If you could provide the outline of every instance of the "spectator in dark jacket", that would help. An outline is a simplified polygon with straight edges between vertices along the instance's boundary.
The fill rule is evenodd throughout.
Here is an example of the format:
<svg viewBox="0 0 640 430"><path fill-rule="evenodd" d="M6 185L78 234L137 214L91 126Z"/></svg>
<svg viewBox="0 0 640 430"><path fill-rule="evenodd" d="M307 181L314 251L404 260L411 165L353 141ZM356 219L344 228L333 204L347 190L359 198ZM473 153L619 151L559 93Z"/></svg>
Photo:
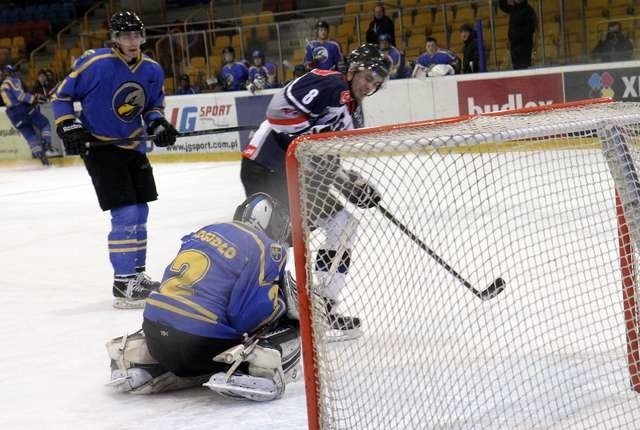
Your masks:
<svg viewBox="0 0 640 430"><path fill-rule="evenodd" d="M622 31L620 22L613 21L608 24L608 29L604 39L600 40L592 51L592 58L601 62L622 61L631 60L633 51L633 45L631 40Z"/></svg>
<svg viewBox="0 0 640 430"><path fill-rule="evenodd" d="M384 6L380 5L376 5L374 9L374 18L369 25L366 35L366 39L367 43L377 44L379 36L382 34L388 34L391 38L391 44L395 46L395 33L393 20L386 15Z"/></svg>
<svg viewBox="0 0 640 430"><path fill-rule="evenodd" d="M537 18L534 9L528 4L527 0L511 0L511 4L506 0L499 0L499 5L500 9L509 15L508 30L508 35L512 65L514 70L521 69L525 69L531 66L532 61L533 37L537 27Z"/></svg>
<svg viewBox="0 0 640 430"><path fill-rule="evenodd" d="M461 37L463 41L463 58L461 72L462 74L471 73L476 73L480 71L480 62L478 42L476 35L476 32L470 24L465 23L461 25L460 30Z"/></svg>

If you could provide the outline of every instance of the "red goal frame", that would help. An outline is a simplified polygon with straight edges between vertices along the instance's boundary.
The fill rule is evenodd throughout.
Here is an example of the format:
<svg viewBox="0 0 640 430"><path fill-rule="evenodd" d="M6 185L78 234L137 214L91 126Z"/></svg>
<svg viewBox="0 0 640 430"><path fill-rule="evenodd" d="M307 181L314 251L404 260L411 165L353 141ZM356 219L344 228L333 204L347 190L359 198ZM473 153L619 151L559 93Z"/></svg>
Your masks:
<svg viewBox="0 0 640 430"><path fill-rule="evenodd" d="M297 147L303 142L334 137L349 137L368 134L436 125L448 124L467 121L478 115L462 116L353 130L300 136L291 143L286 153L286 165L291 222L299 306L301 341L302 347L307 410L309 429L314 430L320 429L319 410L320 401L319 396L320 389L316 376L317 371L309 295L307 273L305 266L306 260L300 197L300 185L297 180L299 164L295 154ZM635 288L636 282L635 258L628 227L620 197L616 191L616 215L618 227L618 241L622 286L623 308L627 346L627 360L631 389L640 393L640 334L638 324L638 312ZM499 116L524 113L533 113L612 102L608 97L535 107L486 113L481 116Z"/></svg>

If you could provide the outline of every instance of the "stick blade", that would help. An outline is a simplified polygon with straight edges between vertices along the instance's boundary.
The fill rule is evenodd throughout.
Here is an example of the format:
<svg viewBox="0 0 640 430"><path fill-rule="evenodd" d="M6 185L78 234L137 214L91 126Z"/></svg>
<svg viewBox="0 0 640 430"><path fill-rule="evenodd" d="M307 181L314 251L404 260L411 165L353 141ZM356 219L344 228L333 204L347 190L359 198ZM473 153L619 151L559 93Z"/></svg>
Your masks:
<svg viewBox="0 0 640 430"><path fill-rule="evenodd" d="M506 285L504 280L499 277L484 290L479 293L478 297L486 301L492 299L504 291Z"/></svg>

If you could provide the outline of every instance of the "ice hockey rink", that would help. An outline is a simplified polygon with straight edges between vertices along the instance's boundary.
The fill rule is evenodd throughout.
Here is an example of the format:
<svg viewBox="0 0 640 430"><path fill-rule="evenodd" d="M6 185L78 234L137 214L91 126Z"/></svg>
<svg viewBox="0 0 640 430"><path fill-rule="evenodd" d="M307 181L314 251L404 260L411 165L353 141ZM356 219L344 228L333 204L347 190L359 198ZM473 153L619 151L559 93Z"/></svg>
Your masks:
<svg viewBox="0 0 640 430"><path fill-rule="evenodd" d="M526 220L513 211L487 220L495 233L511 231L522 251L507 256L496 241L499 262L483 263L461 246L447 246L448 224L460 225L459 238L473 238L476 216L459 224L457 216L433 216L420 233L455 265L473 274L473 263L502 270L508 285L509 291L488 306L471 295L394 227L362 232L354 249L384 262L390 260L417 285L426 285L437 293L419 298L402 293L397 297L408 315L422 315L428 325L440 319L453 337L430 337L429 345L399 347L393 337L423 336L419 329L408 330L400 320L391 325L369 326L364 339L374 341L373 355L363 361L348 360L339 379L350 389L360 375L371 382L369 375L381 375L370 390L343 407L361 414L379 414L391 423L409 423L406 428L486 429L528 429L530 421L538 423L536 428L571 429L633 429L640 418L640 398L628 388L622 313L595 307L603 316L596 323L587 321L589 306L579 308L574 323L547 327L584 285L610 282L595 268L560 264L566 253L556 240L564 231L544 228L536 220L543 211L531 212ZM151 396L136 396L114 393L105 384L109 379L109 361L104 344L108 339L138 330L142 321L142 310L118 310L111 308L111 271L106 246L110 215L99 210L90 179L82 166L43 168L34 164L21 167L0 166L0 202L3 306L0 312L0 429L266 429L307 429L304 383L291 383L282 399L264 404L226 399L203 387ZM153 164L160 197L150 205L147 271L156 280L174 256L182 236L210 223L230 220L237 204L243 199L238 162ZM576 253L610 257L609 261L616 262L616 242L612 192L591 194L582 206L589 212L570 210L571 219L580 219ZM448 348L455 338L469 341L489 339L497 332L499 341L494 347L505 348L491 361L495 377L488 380L464 359L473 350ZM391 305L385 289L370 290L367 270L353 283L371 299L362 315L377 315L379 304ZM555 173L546 179L562 185L555 192L572 195L580 182L565 165L554 161ZM523 183L527 167L540 160L517 154L512 175L500 176L502 187ZM442 410L452 412L452 419L416 413L427 409L425 397L412 397L412 390L422 390ZM518 270L533 243L546 243L547 249L533 252L536 266L525 272ZM577 356L560 341L593 342L588 356ZM543 190L539 176L517 204L542 201L530 198ZM390 353L379 353L378 346L391 345L407 358L400 368ZM618 279L614 281L612 295L590 296L613 301L612 308L621 310ZM436 184L445 173L434 168L422 171L422 181ZM531 375L512 393L501 392L512 379L527 374ZM600 164L590 181L607 185L608 171ZM574 290L566 290L564 268L579 274ZM338 344L331 353L355 351L360 344ZM480 399L491 393L490 401L479 401L480 409L470 412L468 399ZM396 251L391 257L380 251L379 243L391 243ZM530 352L560 349L562 354L543 355L539 361ZM389 195L384 202L394 204L393 184L381 184ZM414 270L420 258L431 268L421 274ZM399 394L382 401L382 391L392 388ZM533 224L536 235L515 225L525 222ZM585 167L592 158L566 159ZM614 339L614 347L599 344L598 339ZM382 284L396 286L394 272ZM455 420L455 417L479 416L479 421ZM435 365L419 369L427 356ZM606 224L593 217L603 213L609 220ZM461 176L460 181L480 181L474 176ZM612 274L617 270L613 263L603 269ZM473 160L458 159L458 163L473 166ZM378 427L341 425L351 429ZM475 166L480 170L483 158L478 157ZM488 197L499 191L486 188ZM376 295L384 296L385 301L374 301ZM455 203L455 194L444 199ZM526 300L527 308L516 306Z"/></svg>
<svg viewBox="0 0 640 430"><path fill-rule="evenodd" d="M142 321L142 310L117 310L111 307L111 272L106 245L110 216L100 211L90 180L83 166L43 168L33 164L25 167L0 166L0 236L2 240L2 308L0 315L0 429L213 429L217 428L250 429L304 429L307 425L304 386L300 381L289 385L283 399L270 403L226 400L204 387L152 396L133 396L114 393L104 385L109 379L109 361L104 344L108 339L138 330ZM212 163L154 164L154 170L160 196L158 201L150 204L148 254L148 272L157 280L178 249L181 236L209 223L229 220L244 195L239 179L239 162Z"/></svg>

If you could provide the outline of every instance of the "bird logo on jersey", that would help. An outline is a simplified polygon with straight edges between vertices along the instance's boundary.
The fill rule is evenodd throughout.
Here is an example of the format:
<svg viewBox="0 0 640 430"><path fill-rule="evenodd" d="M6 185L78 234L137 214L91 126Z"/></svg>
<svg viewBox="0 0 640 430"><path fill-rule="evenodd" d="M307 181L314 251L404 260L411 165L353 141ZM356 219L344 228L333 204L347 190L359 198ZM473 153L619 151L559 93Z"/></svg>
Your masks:
<svg viewBox="0 0 640 430"><path fill-rule="evenodd" d="M146 96L144 90L140 84L133 82L125 82L117 89L112 99L112 104L113 112L124 122L128 123L138 118L146 103Z"/></svg>
<svg viewBox="0 0 640 430"><path fill-rule="evenodd" d="M315 48L314 48L312 52L312 57L315 62L320 63L325 61L329 58L329 54L327 49L323 46L319 46Z"/></svg>

